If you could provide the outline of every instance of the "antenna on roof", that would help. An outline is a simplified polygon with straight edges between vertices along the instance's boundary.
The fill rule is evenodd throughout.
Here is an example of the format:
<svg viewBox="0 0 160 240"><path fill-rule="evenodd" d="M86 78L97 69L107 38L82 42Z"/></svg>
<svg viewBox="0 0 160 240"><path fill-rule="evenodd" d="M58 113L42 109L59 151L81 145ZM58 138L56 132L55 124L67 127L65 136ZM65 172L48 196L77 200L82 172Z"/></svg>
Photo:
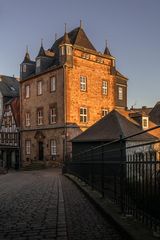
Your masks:
<svg viewBox="0 0 160 240"><path fill-rule="evenodd" d="M106 39L105 42L105 47L107 47L108 43Z"/></svg>
<svg viewBox="0 0 160 240"><path fill-rule="evenodd" d="M28 45L26 45L26 53L28 53Z"/></svg>
<svg viewBox="0 0 160 240"><path fill-rule="evenodd" d="M82 28L82 20L80 20L80 28Z"/></svg>
<svg viewBox="0 0 160 240"><path fill-rule="evenodd" d="M63 24L65 25L65 34L67 31L67 23Z"/></svg>
<svg viewBox="0 0 160 240"><path fill-rule="evenodd" d="M41 38L41 47L43 47L43 38Z"/></svg>
<svg viewBox="0 0 160 240"><path fill-rule="evenodd" d="M55 42L57 39L57 33L55 33Z"/></svg>

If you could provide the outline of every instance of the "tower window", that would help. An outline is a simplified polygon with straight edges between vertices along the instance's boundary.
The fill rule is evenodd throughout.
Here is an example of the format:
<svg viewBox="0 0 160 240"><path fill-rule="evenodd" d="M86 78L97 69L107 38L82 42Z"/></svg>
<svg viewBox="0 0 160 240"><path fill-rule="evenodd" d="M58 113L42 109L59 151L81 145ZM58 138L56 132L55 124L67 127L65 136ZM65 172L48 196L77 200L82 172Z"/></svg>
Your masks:
<svg viewBox="0 0 160 240"><path fill-rule="evenodd" d="M26 70L26 64L23 64L23 71L25 74Z"/></svg>
<svg viewBox="0 0 160 240"><path fill-rule="evenodd" d="M66 46L66 51L67 55L72 55L72 47L70 46Z"/></svg>
<svg viewBox="0 0 160 240"><path fill-rule="evenodd" d="M40 59L37 59L36 63L36 67L40 67Z"/></svg>
<svg viewBox="0 0 160 240"><path fill-rule="evenodd" d="M80 76L80 90L82 91L86 91L87 89L87 78L83 76Z"/></svg>
<svg viewBox="0 0 160 240"><path fill-rule="evenodd" d="M107 81L103 80L102 83L102 93L103 95L107 95L108 89L108 85Z"/></svg>
<svg viewBox="0 0 160 240"><path fill-rule="evenodd" d="M118 90L118 98L119 100L123 100L123 87L120 87L119 85Z"/></svg>
<svg viewBox="0 0 160 240"><path fill-rule="evenodd" d="M80 110L80 122L86 123L88 121L87 112L87 108L81 107Z"/></svg>

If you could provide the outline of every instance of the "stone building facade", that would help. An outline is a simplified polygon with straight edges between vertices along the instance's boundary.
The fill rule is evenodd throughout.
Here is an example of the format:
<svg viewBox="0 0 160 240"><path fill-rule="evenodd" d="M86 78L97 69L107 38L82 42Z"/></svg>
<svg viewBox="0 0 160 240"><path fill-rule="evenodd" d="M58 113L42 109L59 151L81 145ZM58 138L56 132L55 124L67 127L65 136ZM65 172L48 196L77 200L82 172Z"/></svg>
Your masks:
<svg viewBox="0 0 160 240"><path fill-rule="evenodd" d="M68 33L65 32L63 36L55 41L52 47L46 51L42 44L35 61L31 61L27 50L24 60L21 65L20 95L21 97L20 104L21 108L21 145L22 149L21 156L24 165L30 164L33 161L37 161L41 160L48 164L60 163L71 154L71 145L70 140L92 125L109 112L115 108L127 108L127 78L117 71L115 65L115 58L111 55L107 46L103 53L97 52L85 33L81 26Z"/></svg>

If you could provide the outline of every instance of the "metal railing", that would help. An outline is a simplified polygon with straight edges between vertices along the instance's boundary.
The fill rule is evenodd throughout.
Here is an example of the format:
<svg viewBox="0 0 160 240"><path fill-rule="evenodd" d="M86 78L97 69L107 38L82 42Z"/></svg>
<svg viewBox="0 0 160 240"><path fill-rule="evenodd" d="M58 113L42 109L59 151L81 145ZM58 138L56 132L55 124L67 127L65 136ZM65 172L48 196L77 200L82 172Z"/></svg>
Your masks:
<svg viewBox="0 0 160 240"><path fill-rule="evenodd" d="M66 163L67 172L71 173L84 181L94 189L98 190L102 195L102 197L108 197L120 206L122 214L131 215L140 221L151 227L156 233L160 226L160 167L160 139L144 142L142 141L137 143L133 138L134 137L159 128L160 131L160 126L155 127L127 137L118 139L115 141L98 146L73 155L72 159Z"/></svg>

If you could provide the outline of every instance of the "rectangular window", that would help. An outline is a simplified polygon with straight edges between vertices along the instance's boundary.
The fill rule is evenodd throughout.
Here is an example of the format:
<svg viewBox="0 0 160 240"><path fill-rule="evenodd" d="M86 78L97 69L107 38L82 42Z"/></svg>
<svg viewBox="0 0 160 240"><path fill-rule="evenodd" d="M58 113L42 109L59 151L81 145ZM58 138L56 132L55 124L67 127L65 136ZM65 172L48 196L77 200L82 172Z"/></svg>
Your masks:
<svg viewBox="0 0 160 240"><path fill-rule="evenodd" d="M50 144L51 155L54 156L58 153L57 152L56 140L52 140L51 139Z"/></svg>
<svg viewBox="0 0 160 240"><path fill-rule="evenodd" d="M142 117L142 127L145 131L146 128L147 130L149 126L148 117Z"/></svg>
<svg viewBox="0 0 160 240"><path fill-rule="evenodd" d="M36 67L40 67L40 59L37 59L36 63Z"/></svg>
<svg viewBox="0 0 160 240"><path fill-rule="evenodd" d="M102 117L106 116L108 113L108 109L102 109Z"/></svg>
<svg viewBox="0 0 160 240"><path fill-rule="evenodd" d="M26 126L30 126L30 113L26 113L25 118L25 124Z"/></svg>
<svg viewBox="0 0 160 240"><path fill-rule="evenodd" d="M123 100L123 88L119 86L118 89L118 98L119 100Z"/></svg>
<svg viewBox="0 0 160 240"><path fill-rule="evenodd" d="M26 155L30 155L31 153L31 141L30 140L26 140L25 143Z"/></svg>
<svg viewBox="0 0 160 240"><path fill-rule="evenodd" d="M84 123L88 121L87 114L87 108L81 107L80 110L80 122L83 122Z"/></svg>
<svg viewBox="0 0 160 240"><path fill-rule="evenodd" d="M86 91L87 89L87 78L83 76L80 76L80 90L82 91Z"/></svg>
<svg viewBox="0 0 160 240"><path fill-rule="evenodd" d="M25 88L25 98L29 98L30 96L30 85L26 85Z"/></svg>
<svg viewBox="0 0 160 240"><path fill-rule="evenodd" d="M56 108L55 107L51 107L49 113L49 120L50 124L55 124L56 122Z"/></svg>
<svg viewBox="0 0 160 240"><path fill-rule="evenodd" d="M25 74L26 70L26 64L23 64L23 71Z"/></svg>
<svg viewBox="0 0 160 240"><path fill-rule="evenodd" d="M37 123L38 125L42 125L43 123L43 109L38 109L37 112Z"/></svg>
<svg viewBox="0 0 160 240"><path fill-rule="evenodd" d="M42 81L38 81L37 84L37 95L42 95Z"/></svg>
<svg viewBox="0 0 160 240"><path fill-rule="evenodd" d="M102 83L102 93L103 95L107 95L108 88L108 84L107 81L103 80Z"/></svg>
<svg viewBox="0 0 160 240"><path fill-rule="evenodd" d="M56 77L54 76L53 75L50 79L50 91L52 92L56 91Z"/></svg>

